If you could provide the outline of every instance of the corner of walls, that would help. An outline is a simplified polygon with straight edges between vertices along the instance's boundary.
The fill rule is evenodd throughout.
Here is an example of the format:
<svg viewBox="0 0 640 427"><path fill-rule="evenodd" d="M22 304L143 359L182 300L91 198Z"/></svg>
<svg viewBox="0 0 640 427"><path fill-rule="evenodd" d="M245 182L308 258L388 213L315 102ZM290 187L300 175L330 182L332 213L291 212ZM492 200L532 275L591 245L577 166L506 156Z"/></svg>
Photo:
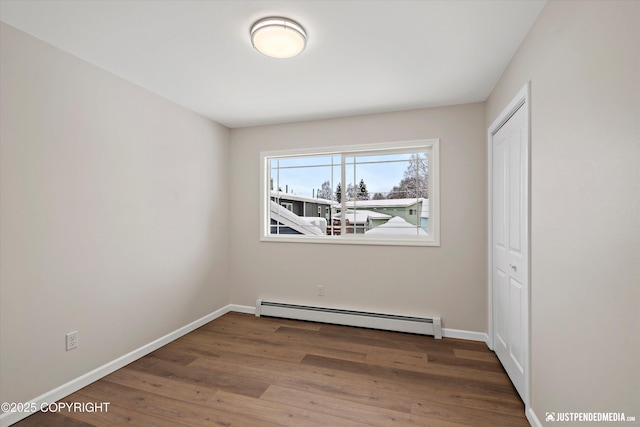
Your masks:
<svg viewBox="0 0 640 427"><path fill-rule="evenodd" d="M34 398L27 402L20 402L27 408L45 408L50 404L71 394L148 354L202 326L231 311L241 311L227 305L163 336L111 361L65 383ZM31 415L33 411L23 412L3 412L0 416L0 427L7 427Z"/></svg>
<svg viewBox="0 0 640 427"><path fill-rule="evenodd" d="M229 129L213 122L1 22L0 77L0 291L0 401L25 402L54 389L229 304L229 274L228 269ZM78 330L80 345L76 350L65 351L65 333Z"/></svg>
<svg viewBox="0 0 640 427"><path fill-rule="evenodd" d="M625 1L548 2L487 101L487 127L525 82L531 81L531 406L530 414L553 412L622 412L637 416L640 348L640 271L638 267L640 256L640 145L640 50L640 3Z"/></svg>

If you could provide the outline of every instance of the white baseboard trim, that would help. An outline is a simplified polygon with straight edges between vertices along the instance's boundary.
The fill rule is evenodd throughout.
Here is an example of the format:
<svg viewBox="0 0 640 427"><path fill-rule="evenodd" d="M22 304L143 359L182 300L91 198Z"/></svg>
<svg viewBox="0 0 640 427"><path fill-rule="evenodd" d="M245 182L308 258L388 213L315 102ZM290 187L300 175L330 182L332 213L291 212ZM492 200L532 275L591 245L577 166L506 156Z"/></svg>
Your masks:
<svg viewBox="0 0 640 427"><path fill-rule="evenodd" d="M488 336L486 333L470 331L456 329L446 328L442 328L442 333L443 337L448 338L454 338L475 341L488 342Z"/></svg>
<svg viewBox="0 0 640 427"><path fill-rule="evenodd" d="M55 402L106 376L115 371L171 342L209 322L231 311L235 311L236 306L227 305L158 339L112 361L35 398L25 405L34 406L39 409L43 404ZM23 419L32 414L32 412L27 413L23 412L8 412L0 414L0 427L7 427Z"/></svg>
<svg viewBox="0 0 640 427"><path fill-rule="evenodd" d="M526 417L532 427L542 427L542 425L535 413L531 407L529 407L525 412Z"/></svg>
<svg viewBox="0 0 640 427"><path fill-rule="evenodd" d="M229 311L238 312L248 314L255 314L256 310L255 306L246 306L242 305L230 304L229 306L228 304Z"/></svg>

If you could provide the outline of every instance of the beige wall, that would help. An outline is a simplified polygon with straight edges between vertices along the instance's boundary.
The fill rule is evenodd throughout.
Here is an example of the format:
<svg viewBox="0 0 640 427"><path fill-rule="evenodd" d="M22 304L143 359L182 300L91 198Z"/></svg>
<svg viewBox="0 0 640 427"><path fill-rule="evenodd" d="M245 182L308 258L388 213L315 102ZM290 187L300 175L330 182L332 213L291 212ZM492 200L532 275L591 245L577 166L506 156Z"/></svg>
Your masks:
<svg viewBox="0 0 640 427"><path fill-rule="evenodd" d="M230 240L232 303L255 306L255 300L260 297L283 301L418 315L442 315L443 327L483 332L487 330L486 237L486 139L484 103L319 121L231 130L231 217ZM259 242L259 152L269 150L331 146L363 143L408 140L421 138L440 138L441 200L441 247L403 247ZM325 286L325 297L316 296L318 283Z"/></svg>
<svg viewBox="0 0 640 427"><path fill-rule="evenodd" d="M532 233L531 242L532 408L543 423L546 411L623 411L628 415L640 417L640 199L639 165L640 161L640 2L554 2L548 4L487 101L487 126L527 80L531 81L532 146L531 151L532 189L531 203Z"/></svg>
<svg viewBox="0 0 640 427"><path fill-rule="evenodd" d="M26 402L228 304L227 243L228 133L227 129L3 24L1 28L0 167L0 338L0 401ZM65 352L65 333L79 330L80 346L75 351Z"/></svg>

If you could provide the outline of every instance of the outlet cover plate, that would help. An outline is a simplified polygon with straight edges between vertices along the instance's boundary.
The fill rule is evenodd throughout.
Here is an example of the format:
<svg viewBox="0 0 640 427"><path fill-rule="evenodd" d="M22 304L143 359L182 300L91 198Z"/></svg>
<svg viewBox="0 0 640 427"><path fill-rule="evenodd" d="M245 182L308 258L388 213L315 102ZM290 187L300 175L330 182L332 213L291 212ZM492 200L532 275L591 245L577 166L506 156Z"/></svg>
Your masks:
<svg viewBox="0 0 640 427"><path fill-rule="evenodd" d="M74 349L78 347L78 333L79 332L75 331L66 334L66 350L69 351Z"/></svg>

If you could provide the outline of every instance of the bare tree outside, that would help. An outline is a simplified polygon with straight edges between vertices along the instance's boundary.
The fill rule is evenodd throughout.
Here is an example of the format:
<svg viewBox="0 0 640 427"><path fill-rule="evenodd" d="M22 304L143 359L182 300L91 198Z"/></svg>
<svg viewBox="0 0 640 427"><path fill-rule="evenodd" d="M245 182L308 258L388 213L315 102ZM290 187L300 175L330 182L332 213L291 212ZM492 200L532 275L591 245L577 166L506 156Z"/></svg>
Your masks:
<svg viewBox="0 0 640 427"><path fill-rule="evenodd" d="M387 197L388 199L409 198L418 197L425 198L429 198L428 190L429 168L427 154L418 153L411 155L407 168L404 173L404 177L397 186L392 188Z"/></svg>
<svg viewBox="0 0 640 427"><path fill-rule="evenodd" d="M333 200L333 194L332 189L330 183L328 180L323 182L317 194L317 197L320 198L328 200Z"/></svg>

